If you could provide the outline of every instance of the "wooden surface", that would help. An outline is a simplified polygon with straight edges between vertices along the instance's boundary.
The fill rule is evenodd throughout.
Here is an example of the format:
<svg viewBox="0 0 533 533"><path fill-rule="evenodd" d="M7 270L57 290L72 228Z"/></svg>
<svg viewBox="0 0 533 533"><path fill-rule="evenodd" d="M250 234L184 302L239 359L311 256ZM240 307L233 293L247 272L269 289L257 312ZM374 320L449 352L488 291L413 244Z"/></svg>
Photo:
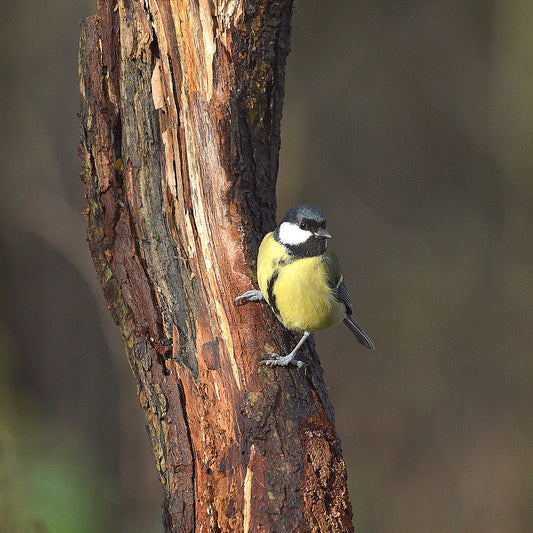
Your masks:
<svg viewBox="0 0 533 533"><path fill-rule="evenodd" d="M137 380L141 405L146 413L157 466L166 491L164 518L166 531L353 531L346 484L346 471L321 370L315 352L304 349L305 368L268 368L258 364L266 350L288 353L295 340L262 304L234 307L234 297L254 286L254 262L261 237L275 226L275 183L277 174L285 61L289 48L292 1L101 1L96 15L83 22L80 43L80 157L82 178L85 186L89 244L108 305L120 328L130 363Z"/></svg>

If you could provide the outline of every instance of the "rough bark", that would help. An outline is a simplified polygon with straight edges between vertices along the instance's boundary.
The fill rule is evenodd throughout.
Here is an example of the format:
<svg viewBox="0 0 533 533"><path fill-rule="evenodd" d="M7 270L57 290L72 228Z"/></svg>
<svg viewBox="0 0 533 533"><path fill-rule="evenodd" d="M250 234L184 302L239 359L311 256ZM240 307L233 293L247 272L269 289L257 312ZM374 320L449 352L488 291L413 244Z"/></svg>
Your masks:
<svg viewBox="0 0 533 533"><path fill-rule="evenodd" d="M97 14L83 22L80 44L80 154L82 179L85 186L89 244L109 308L120 327L147 421L157 465L165 489L164 520L166 531L352 531L351 510L346 487L346 472L321 369L314 351L306 348L307 369L260 367L261 353L272 349L285 354L295 342L264 305L233 306L235 296L253 287L254 258L262 235L273 228L285 62L289 47L292 0L101 0Z"/></svg>

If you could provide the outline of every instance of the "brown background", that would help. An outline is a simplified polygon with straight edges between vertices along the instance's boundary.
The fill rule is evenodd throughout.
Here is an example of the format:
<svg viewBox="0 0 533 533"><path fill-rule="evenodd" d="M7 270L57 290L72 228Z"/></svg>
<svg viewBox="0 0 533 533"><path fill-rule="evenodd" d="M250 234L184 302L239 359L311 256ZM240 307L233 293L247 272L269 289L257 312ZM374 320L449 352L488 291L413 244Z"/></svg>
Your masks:
<svg viewBox="0 0 533 533"><path fill-rule="evenodd" d="M532 363L533 275L533 8L526 1L324 2L312 0L295 4L292 50L288 63L278 195L279 215L296 203L313 203L325 212L359 318L378 348L374 354L362 349L341 326L316 336L343 444L357 526L361 532L524 532L533 530L533 367ZM6 4L0 25L2 126L0 136L0 515L10 532L38 522L57 532L133 532L160 531L160 491L131 375L114 325L105 308L86 244L77 156L77 57L78 21L95 11L95 2L67 0L36 2L25 0Z"/></svg>

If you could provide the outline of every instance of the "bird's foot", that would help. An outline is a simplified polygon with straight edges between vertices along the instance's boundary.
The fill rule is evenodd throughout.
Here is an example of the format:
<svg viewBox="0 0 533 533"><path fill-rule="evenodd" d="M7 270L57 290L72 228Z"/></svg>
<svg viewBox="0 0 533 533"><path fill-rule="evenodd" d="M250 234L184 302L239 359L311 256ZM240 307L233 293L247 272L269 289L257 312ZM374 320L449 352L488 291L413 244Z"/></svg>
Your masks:
<svg viewBox="0 0 533 533"><path fill-rule="evenodd" d="M306 331L294 349L286 356L281 356L275 353L268 353L273 359L264 360L260 363L270 366L286 366L290 363L294 364L299 368L305 367L305 363L301 361L294 359L296 354L302 345L311 334L312 332Z"/></svg>
<svg viewBox="0 0 533 533"><path fill-rule="evenodd" d="M262 292L259 290L249 290L244 293L236 298L235 297L234 304L237 306L241 305L245 305L246 303L251 302L262 301L264 298Z"/></svg>
<svg viewBox="0 0 533 533"><path fill-rule="evenodd" d="M294 364L299 368L305 367L305 363L299 360L295 359L295 352L292 352L286 356L281 356L275 353L271 353L265 354L272 357L271 359L263 360L260 363L269 366L286 366L290 364Z"/></svg>

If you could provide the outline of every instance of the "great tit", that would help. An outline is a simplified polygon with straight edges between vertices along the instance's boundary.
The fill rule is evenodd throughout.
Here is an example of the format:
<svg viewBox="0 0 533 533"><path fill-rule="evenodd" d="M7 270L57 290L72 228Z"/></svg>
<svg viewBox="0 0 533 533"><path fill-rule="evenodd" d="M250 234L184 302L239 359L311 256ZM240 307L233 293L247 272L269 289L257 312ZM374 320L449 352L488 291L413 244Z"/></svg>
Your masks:
<svg viewBox="0 0 533 533"><path fill-rule="evenodd" d="M361 344L370 349L375 349L374 344L352 316L352 305L348 289L343 279L336 254L326 245L331 236L326 227L326 217L319 209L310 205L301 205L288 210L278 227L264 237L260 246L257 261L257 277L260 290L250 290L235 299L235 305L241 305L251 302L265 300L280 321L287 329L302 334L300 341L288 355L269 354L272 358L261 362L265 364L285 366L292 362L300 367L304 364L294 358L296 353L311 334L337 324L341 321L347 326Z"/></svg>

